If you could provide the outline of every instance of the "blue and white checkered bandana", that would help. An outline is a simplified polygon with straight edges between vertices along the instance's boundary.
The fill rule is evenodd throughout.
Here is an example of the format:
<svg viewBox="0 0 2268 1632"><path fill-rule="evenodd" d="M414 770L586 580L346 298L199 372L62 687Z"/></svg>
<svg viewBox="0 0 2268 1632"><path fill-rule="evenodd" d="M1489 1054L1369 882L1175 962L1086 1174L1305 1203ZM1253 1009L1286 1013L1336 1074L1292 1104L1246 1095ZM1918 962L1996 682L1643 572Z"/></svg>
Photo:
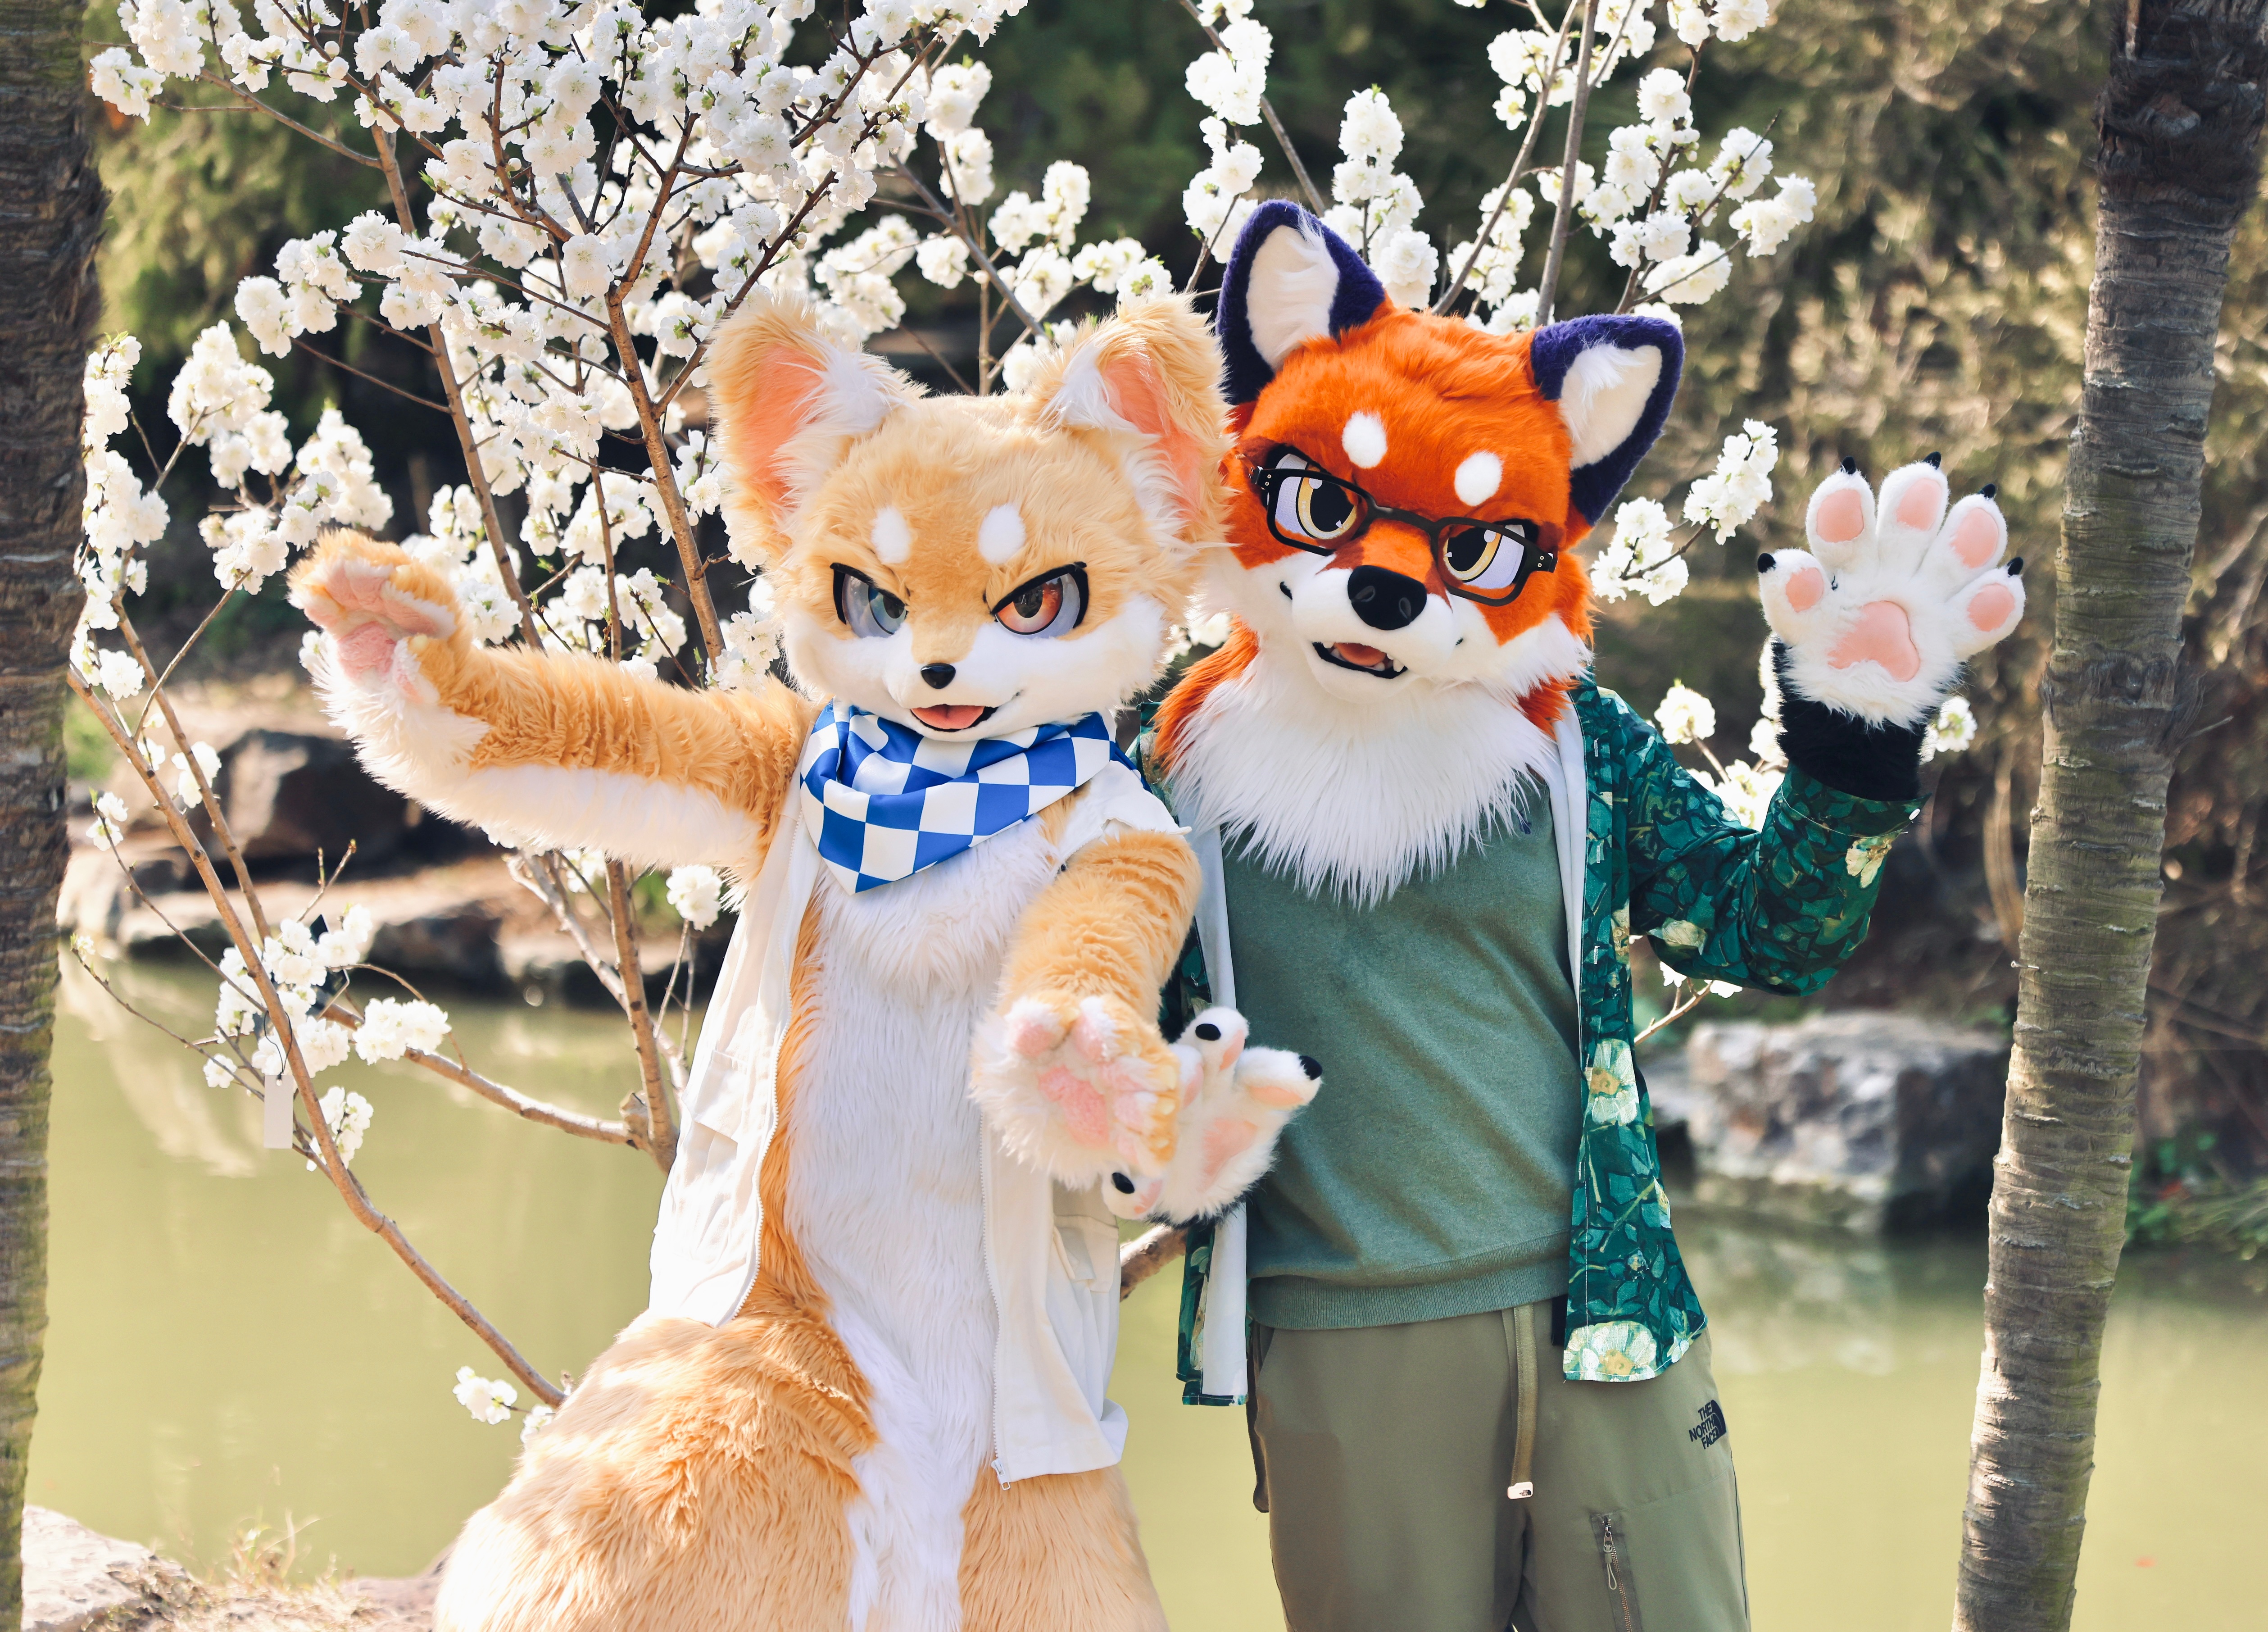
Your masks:
<svg viewBox="0 0 2268 1632"><path fill-rule="evenodd" d="M804 823L830 875L843 887L858 893L901 879L961 853L1027 819L1087 782L1112 760L1133 768L1114 742L1102 713L991 738L940 742L866 711L831 702L814 721L799 766Z"/></svg>

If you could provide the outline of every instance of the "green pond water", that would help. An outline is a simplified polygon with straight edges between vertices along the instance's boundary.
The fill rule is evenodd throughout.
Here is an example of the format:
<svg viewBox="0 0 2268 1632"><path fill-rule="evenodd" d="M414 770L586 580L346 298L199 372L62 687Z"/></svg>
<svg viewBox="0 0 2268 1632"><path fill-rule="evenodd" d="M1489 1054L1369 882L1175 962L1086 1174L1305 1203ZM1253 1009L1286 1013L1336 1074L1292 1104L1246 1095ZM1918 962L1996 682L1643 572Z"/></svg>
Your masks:
<svg viewBox="0 0 2268 1632"><path fill-rule="evenodd" d="M508 1474L517 1430L475 1423L449 1393L457 1367L501 1368L294 1156L260 1149L256 1106L203 1086L193 1058L70 970L56 1044L52 1155L52 1322L30 1472L32 1500L204 1566L221 1562L245 1525L298 1526L300 1569L401 1576L422 1569ZM1982 1241L1944 1239L1878 1246L1691 1219L1680 1236L1713 1325L1719 1378L1741 1470L1749 1584L1758 1632L1939 1632L1948 1624L1979 1344ZM2077 1625L2092 1631L2268 1626L2268 1274L2255 1267L2152 1257L2128 1261L2113 1304ZM578 1370L644 1303L645 1253L660 1180L644 1158L526 1124L421 1072L353 1065L336 1074L377 1108L357 1170L415 1242L546 1370ZM1172 1377L1172 1274L1129 1300L1115 1394L1133 1418L1126 1465L1152 1565L1177 1632L1239 1632L1279 1625L1240 1412L1181 1407ZM637 1074L623 1027L592 1013L457 1001L451 1008L466 1057L494 1076L581 1109L609 1110ZM137 1004L194 1033L210 1015L210 986L166 971L115 966Z"/></svg>

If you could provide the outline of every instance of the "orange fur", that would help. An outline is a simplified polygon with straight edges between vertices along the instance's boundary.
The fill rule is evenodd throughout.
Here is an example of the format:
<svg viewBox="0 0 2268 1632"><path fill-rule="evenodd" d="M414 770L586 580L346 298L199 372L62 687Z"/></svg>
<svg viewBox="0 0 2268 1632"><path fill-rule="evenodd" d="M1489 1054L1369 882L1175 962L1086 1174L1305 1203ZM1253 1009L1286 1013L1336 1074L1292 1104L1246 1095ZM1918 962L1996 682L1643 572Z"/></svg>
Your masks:
<svg viewBox="0 0 2268 1632"><path fill-rule="evenodd" d="M1246 469L1278 446L1292 446L1340 477L1352 479L1386 506L1429 516L1529 520L1558 531L1560 553L1554 573L1535 576L1511 605L1482 609L1500 645L1552 616L1587 643L1591 630L1587 578L1573 552L1590 526L1569 502L1569 436L1557 408L1537 389L1528 359L1531 336L1492 336L1462 321L1388 306L1334 343L1312 343L1290 355L1251 409L1226 469L1231 494L1227 534L1241 565L1256 566L1291 552L1272 536ZM1333 566L1380 565L1425 583L1437 594L1447 587L1423 535L1405 525L1381 521L1338 550ZM1345 423L1357 411L1382 412L1394 428L1386 459L1373 469L1353 468L1340 442ZM1500 455L1504 473L1497 492L1476 506L1455 494L1453 474L1466 454L1484 448Z"/></svg>
<svg viewBox="0 0 2268 1632"><path fill-rule="evenodd" d="M1163 702L1155 719L1154 754L1159 767L1169 775L1205 700L1219 686L1242 675L1259 656L1259 641L1250 628L1240 619L1233 619L1228 638L1219 648L1190 666Z"/></svg>
<svg viewBox="0 0 2268 1632"><path fill-rule="evenodd" d="M963 1514L967 1539L960 1574L963 1632L1024 1632L1027 1628L1077 1628L1079 1632L1166 1632L1166 1622L1139 1544L1137 1523L1121 1471L1114 1467L1083 1473L1038 1477L1005 1488L982 1471Z"/></svg>

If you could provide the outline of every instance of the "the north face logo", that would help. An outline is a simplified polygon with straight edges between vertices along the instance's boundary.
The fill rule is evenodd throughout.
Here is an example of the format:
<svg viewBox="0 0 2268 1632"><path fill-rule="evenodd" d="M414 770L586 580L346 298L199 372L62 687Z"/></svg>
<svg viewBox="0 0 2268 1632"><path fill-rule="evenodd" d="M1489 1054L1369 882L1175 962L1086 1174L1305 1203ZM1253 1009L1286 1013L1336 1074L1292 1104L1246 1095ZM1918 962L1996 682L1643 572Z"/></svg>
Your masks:
<svg viewBox="0 0 2268 1632"><path fill-rule="evenodd" d="M1713 1398L1698 1409L1699 1422L1689 1431L1689 1439L1705 1448L1726 1436L1728 1430L1725 1417L1719 1401Z"/></svg>

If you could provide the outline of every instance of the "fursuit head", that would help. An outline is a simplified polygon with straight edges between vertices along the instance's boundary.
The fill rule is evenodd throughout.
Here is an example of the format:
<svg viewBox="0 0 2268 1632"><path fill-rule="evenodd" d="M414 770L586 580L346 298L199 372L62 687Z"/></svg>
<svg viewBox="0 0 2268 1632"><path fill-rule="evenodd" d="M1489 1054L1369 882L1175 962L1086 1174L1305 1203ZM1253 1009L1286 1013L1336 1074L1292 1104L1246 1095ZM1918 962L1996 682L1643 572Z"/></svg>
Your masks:
<svg viewBox="0 0 2268 1632"><path fill-rule="evenodd" d="M1576 552L1662 430L1679 382L1683 343L1674 323L1643 315L1586 316L1509 336L1395 305L1351 247L1295 204L1278 201L1256 210L1230 256L1215 316L1235 440L1225 463L1227 548L1210 552L1203 599L1233 617L1225 645L1191 667L1160 712L1157 753L1185 818L1248 835L1259 857L1310 888L1375 903L1410 877L1442 868L1518 805L1550 761L1567 688L1590 663L1590 587ZM1964 658L2004 636L2021 614L2021 562L1999 566L2007 533L1988 491L1954 506L1933 458L1894 472L1876 498L1852 465L1820 486L1807 516L1811 552L1786 551L1758 563L1765 610L1786 650L1779 668L1809 697L1865 719L1911 725L1941 698Z"/></svg>
<svg viewBox="0 0 2268 1632"><path fill-rule="evenodd" d="M479 645L444 573L394 545L335 535L294 575L294 598L322 629L322 694L379 778L440 812L541 848L591 847L644 866L721 865L750 883L750 903L707 1019L655 1247L655 1305L596 1360L452 1552L436 1623L454 1632L661 1632L661 1628L897 1632L1149 1632L1164 1626L1116 1460L1125 1418L1102 1397L1116 1329L1118 1211L1194 1218L1227 1205L1265 1169L1282 1122L1315 1092L1317 1070L1295 1054L1246 1046L1242 1020L1216 1008L1171 1045L1156 1031L1157 993L1187 934L1199 876L1187 841L1110 743L1108 714L1156 680L1219 513L1225 417L1211 336L1182 302L1135 303L1051 351L1029 390L986 399L931 397L873 358L835 343L799 300L759 296L719 331L707 370L711 416L730 480L726 520L772 584L792 684L688 690L584 655ZM776 948L786 1017L751 1035L731 993L749 924L773 900L751 967ZM699 1100L711 1037L764 1101ZM713 1255L725 1270L688 1281L669 1221L692 1215L681 1256ZM801 865L806 897L763 895Z"/></svg>

